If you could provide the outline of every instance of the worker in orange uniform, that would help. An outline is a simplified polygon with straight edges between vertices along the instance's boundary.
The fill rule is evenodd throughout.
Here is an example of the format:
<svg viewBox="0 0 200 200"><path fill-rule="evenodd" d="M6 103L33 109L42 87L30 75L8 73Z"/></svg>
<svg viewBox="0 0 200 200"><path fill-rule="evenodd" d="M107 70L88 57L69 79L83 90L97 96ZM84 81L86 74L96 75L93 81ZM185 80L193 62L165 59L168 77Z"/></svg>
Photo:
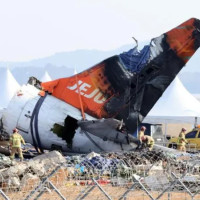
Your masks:
<svg viewBox="0 0 200 200"><path fill-rule="evenodd" d="M146 146L149 150L150 152L153 148L154 144L154 140L151 136L145 135L141 137L141 140L145 147Z"/></svg>
<svg viewBox="0 0 200 200"><path fill-rule="evenodd" d="M186 147L185 146L187 142L186 138L185 140L186 129L184 128L182 128L178 138L178 150L185 152L186 152Z"/></svg>
<svg viewBox="0 0 200 200"><path fill-rule="evenodd" d="M10 138L11 153L10 158L12 161L14 158L16 153L18 153L20 160L21 161L23 161L23 155L21 147L21 143L25 145L25 142L23 138L19 133L18 129L14 128L16 129L13 129L13 133L11 137Z"/></svg>

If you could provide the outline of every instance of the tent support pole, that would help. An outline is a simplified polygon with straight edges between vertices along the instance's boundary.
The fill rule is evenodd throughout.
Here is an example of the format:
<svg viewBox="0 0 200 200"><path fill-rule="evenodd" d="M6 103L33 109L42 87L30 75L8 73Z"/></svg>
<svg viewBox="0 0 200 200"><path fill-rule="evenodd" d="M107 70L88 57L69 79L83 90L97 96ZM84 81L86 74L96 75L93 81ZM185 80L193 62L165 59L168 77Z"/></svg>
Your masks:
<svg viewBox="0 0 200 200"><path fill-rule="evenodd" d="M195 129L197 126L197 117L195 117L194 126Z"/></svg>
<svg viewBox="0 0 200 200"><path fill-rule="evenodd" d="M167 130L167 123L165 121L165 128L164 132L165 130L164 135L164 146L166 146L166 142Z"/></svg>

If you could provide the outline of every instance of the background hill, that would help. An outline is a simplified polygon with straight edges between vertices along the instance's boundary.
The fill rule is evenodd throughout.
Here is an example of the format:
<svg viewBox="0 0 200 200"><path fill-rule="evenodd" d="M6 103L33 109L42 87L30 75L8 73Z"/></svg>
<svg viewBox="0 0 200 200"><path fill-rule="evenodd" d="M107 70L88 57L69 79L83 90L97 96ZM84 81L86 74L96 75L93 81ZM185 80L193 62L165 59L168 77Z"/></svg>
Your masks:
<svg viewBox="0 0 200 200"><path fill-rule="evenodd" d="M13 75L16 79L21 85L27 83L29 77L34 76L40 79L47 70L52 79L56 79L73 75L75 67L79 73L80 72L94 65L111 56L119 54L130 49L134 47L135 43L131 44L125 45L115 50L108 51L92 50L78 50L70 52L60 52L48 57L42 58L37 59L26 62L0 62L0 67L8 67L11 71ZM181 71L178 75L180 79L186 88L192 93L200 93L200 51L197 51L195 55L191 59L186 66ZM141 47L148 42L144 42L140 44Z"/></svg>

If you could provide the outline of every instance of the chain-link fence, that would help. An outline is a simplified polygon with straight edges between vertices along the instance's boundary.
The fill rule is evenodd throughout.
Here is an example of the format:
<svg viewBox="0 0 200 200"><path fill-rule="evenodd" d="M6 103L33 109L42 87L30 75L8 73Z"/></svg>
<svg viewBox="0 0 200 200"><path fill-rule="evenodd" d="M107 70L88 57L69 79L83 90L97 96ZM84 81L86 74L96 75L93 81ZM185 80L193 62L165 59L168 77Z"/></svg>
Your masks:
<svg viewBox="0 0 200 200"><path fill-rule="evenodd" d="M193 143L188 143L184 146L186 147L186 151L192 153L198 153L198 151L199 149L197 144ZM162 141L160 142L156 142L156 144L166 147L168 147L174 149L178 149L178 143L169 143L169 140L168 142Z"/></svg>
<svg viewBox="0 0 200 200"><path fill-rule="evenodd" d="M196 154L166 153L159 151L149 151L143 150L136 152L106 153L102 154L91 153L87 155L80 155L63 157L58 152L54 152L54 156L50 157L44 155L39 159L34 159L21 163L20 162L12 166L3 167L0 171L0 199L12 199L17 200L42 199L55 200L62 199L122 199L147 200L152 199L173 200L200 199L200 157Z"/></svg>

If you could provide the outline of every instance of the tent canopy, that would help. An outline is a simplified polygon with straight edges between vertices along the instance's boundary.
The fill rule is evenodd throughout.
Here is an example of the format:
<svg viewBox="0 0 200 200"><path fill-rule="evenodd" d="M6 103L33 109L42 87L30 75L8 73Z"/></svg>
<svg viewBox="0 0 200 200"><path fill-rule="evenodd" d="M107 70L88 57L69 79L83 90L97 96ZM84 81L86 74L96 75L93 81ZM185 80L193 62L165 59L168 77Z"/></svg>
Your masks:
<svg viewBox="0 0 200 200"><path fill-rule="evenodd" d="M188 92L181 82L177 76L174 80L166 90L161 97L148 114L146 118L145 118L143 122L150 123L194 123L196 117L199 122L200 120L200 102Z"/></svg>
<svg viewBox="0 0 200 200"><path fill-rule="evenodd" d="M11 73L9 69L3 68L1 68L0 71L0 108L6 108L9 102L16 92L16 91L20 89L20 86Z"/></svg>
<svg viewBox="0 0 200 200"><path fill-rule="evenodd" d="M52 80L52 79L47 71L46 70L44 74L41 78L40 81L43 82L47 82Z"/></svg>

